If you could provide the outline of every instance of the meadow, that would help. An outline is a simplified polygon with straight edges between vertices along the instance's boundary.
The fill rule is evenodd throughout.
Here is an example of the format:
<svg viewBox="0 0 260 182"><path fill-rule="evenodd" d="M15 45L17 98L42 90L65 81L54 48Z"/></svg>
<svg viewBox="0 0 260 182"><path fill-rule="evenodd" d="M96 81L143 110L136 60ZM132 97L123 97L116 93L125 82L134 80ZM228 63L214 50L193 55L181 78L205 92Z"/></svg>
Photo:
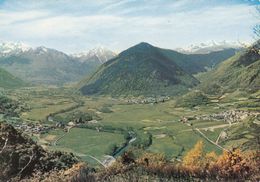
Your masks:
<svg viewBox="0 0 260 182"><path fill-rule="evenodd" d="M255 100L259 99L259 94L249 95L242 93L230 94L226 94L222 97L211 97L211 101L206 105L191 108L185 107L176 107L176 99L172 98L168 101L160 103L138 104L127 103L127 97L118 98L114 98L106 96L94 97L83 96L69 88L62 89L58 88L45 89L37 87L23 90L17 90L9 93L9 96L23 101L29 106L30 110L25 113L21 113L21 117L26 120L43 123L51 125L55 125L55 121L51 122L46 120L47 116L53 113L58 113L59 118L68 118L76 112L88 113L95 118L97 123L90 127L86 128L79 128L75 127L70 130L70 132L66 132L62 129L54 129L46 133L36 137L38 142L46 148L53 150L60 150L73 153L77 156L90 163L96 163L88 156L90 155L101 160L112 145L120 146L126 141L122 133L115 131L119 128L128 131L134 131L138 140L142 142L151 135L151 143L147 146L140 148L143 150L164 154L168 159L179 159L189 151L197 141L201 140L204 142L206 151L214 151L219 154L223 151L211 143L192 128L199 128L210 140L215 141L223 130L230 132L230 140L224 140L219 143L228 148L238 146L248 141L250 137L238 138L234 137L236 129L240 127L243 123L238 123L230 128L227 122L223 121L203 120L191 120L192 127L186 123L179 121L184 117L191 117L211 114L233 109L238 109L250 110L247 106L248 100ZM116 129L109 131L98 131L95 127L110 127ZM127 149L137 147L134 141ZM62 138L53 146L53 142L62 136ZM73 108L79 101L83 104ZM72 107L73 109L67 111L65 110ZM254 110L259 109L258 105Z"/></svg>

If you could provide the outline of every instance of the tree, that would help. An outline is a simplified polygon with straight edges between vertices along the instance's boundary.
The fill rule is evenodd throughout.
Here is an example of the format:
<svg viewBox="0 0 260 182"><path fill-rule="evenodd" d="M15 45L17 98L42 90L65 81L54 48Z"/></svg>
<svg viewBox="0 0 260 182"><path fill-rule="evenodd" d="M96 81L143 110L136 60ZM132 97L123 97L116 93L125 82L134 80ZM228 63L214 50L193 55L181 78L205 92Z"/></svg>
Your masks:
<svg viewBox="0 0 260 182"><path fill-rule="evenodd" d="M184 166L190 169L199 169L197 168L201 167L203 160L203 143L202 141L198 141L195 145L194 148L193 148L184 156L183 161L183 166Z"/></svg>
<svg viewBox="0 0 260 182"><path fill-rule="evenodd" d="M218 157L214 151L207 153L204 152L204 146L202 141L198 141L192 149L184 156L183 160L182 165L191 172L200 172L208 170L214 166L214 165L218 159Z"/></svg>
<svg viewBox="0 0 260 182"><path fill-rule="evenodd" d="M205 155L204 164L206 165L203 165L207 168L211 168L215 163L218 159L218 158L217 154L213 151L211 152L210 152Z"/></svg>

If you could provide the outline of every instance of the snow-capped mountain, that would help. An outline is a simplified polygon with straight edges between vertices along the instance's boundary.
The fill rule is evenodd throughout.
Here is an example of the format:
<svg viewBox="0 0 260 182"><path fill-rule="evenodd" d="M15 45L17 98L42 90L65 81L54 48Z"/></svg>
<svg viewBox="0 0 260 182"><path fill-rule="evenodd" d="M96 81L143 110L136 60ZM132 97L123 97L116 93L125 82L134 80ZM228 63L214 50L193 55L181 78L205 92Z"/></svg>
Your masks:
<svg viewBox="0 0 260 182"><path fill-rule="evenodd" d="M186 47L180 48L176 48L175 50L182 53L189 54L206 54L212 52L220 51L222 50L231 48L236 49L241 49L242 47L241 43L237 42L230 42L223 40L225 41L217 42L213 41L204 43L196 44L192 44Z"/></svg>
<svg viewBox="0 0 260 182"><path fill-rule="evenodd" d="M0 66L14 75L28 82L39 84L61 84L70 82L74 82L80 80L84 76L91 73L93 68L76 60L68 55L60 51L42 46L33 48L21 43L0 43Z"/></svg>
<svg viewBox="0 0 260 182"><path fill-rule="evenodd" d="M64 53L54 49L49 48L42 46L36 47L32 47L26 44L19 42L3 42L1 43L0 44L0 56L2 57L15 56L13 55L17 56L21 54L32 54L36 55L53 54L66 54Z"/></svg>
<svg viewBox="0 0 260 182"><path fill-rule="evenodd" d="M98 69L100 65L117 56L117 54L103 47L98 47L88 51L73 55L69 55L60 51L42 46L34 48L22 43L9 43L0 43L0 66L12 74L28 82L39 84L51 84L58 85L66 83L75 82L79 81L83 78L91 75ZM226 43L224 47L223 44L212 43L210 44L201 44L198 46L192 45L194 46L189 47L190 54L194 50L197 54L199 51L210 52L209 48L214 51L227 47L231 48ZM227 57L227 55L232 56L234 51L231 50L230 53L224 52L230 50L225 50L221 53L216 53ZM220 49L216 49L217 46Z"/></svg>
<svg viewBox="0 0 260 182"><path fill-rule="evenodd" d="M17 42L19 43L9 42L2 42L4 43L0 43L0 56L4 56L15 55L28 51L31 49L33 49L28 45L23 43Z"/></svg>
<svg viewBox="0 0 260 182"><path fill-rule="evenodd" d="M117 54L110 50L103 47L99 47L92 49L88 51L75 54L74 54L71 56L77 59L81 62L89 62L89 61L93 62L97 62L101 64L102 64L110 59L114 58Z"/></svg>
<svg viewBox="0 0 260 182"><path fill-rule="evenodd" d="M54 49L42 46L38 47L31 47L22 43L18 43L6 42L4 43L0 43L0 67L2 67L14 75L24 80L32 83L49 84L61 84L70 82L74 82L79 80L85 76L89 75L94 72L101 64L114 57L116 54L109 50L102 47L96 48L89 51L85 53L81 53L73 56Z"/></svg>

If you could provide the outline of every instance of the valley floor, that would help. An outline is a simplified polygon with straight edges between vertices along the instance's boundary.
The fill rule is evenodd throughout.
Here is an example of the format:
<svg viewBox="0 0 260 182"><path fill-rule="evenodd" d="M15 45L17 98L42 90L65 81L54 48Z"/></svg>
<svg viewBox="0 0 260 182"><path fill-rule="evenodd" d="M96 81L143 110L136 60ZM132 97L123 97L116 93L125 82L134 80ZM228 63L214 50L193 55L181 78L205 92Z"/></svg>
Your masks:
<svg viewBox="0 0 260 182"><path fill-rule="evenodd" d="M89 163L95 165L105 160L107 155L115 157L132 148L137 148L151 152L162 153L170 160L181 160L183 156L193 147L196 142L200 140L204 141L206 151L214 151L219 154L223 151L221 147L227 148L240 147L255 138L250 123L255 122L259 130L259 112L260 108L259 104L252 107L252 103L259 103L259 92L252 95L246 94L241 92L226 94L220 97L212 97L209 104L192 108L176 107L174 97L162 102L158 102L153 99L149 103L135 102L128 102L134 98L91 97L85 97L74 91L69 88L54 88L32 87L9 92L8 96L27 105L29 109L21 113L21 120L18 118L9 118L8 121L18 128L27 127L26 132L36 141L45 148L52 150L61 150L73 153ZM141 101L147 98L141 97L135 99ZM19 123L23 120L23 126ZM86 114L91 118L86 118Z"/></svg>

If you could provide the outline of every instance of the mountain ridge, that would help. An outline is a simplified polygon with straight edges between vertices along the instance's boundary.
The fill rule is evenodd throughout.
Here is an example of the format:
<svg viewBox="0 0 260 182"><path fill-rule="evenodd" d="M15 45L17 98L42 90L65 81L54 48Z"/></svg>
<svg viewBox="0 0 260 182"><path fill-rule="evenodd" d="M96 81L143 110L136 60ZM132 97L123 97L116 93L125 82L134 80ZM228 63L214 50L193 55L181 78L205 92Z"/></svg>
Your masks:
<svg viewBox="0 0 260 182"><path fill-rule="evenodd" d="M260 82L260 73L259 69L260 65L260 40L252 46L247 49L242 51L230 58L220 64L214 69L206 73L201 75L199 79L202 81L201 87L205 90L210 87L216 86L221 87L225 90L245 89L254 90L259 90Z"/></svg>
<svg viewBox="0 0 260 182"><path fill-rule="evenodd" d="M179 90L183 90L194 86L199 83L193 76L188 74L184 71L174 62L162 54L159 49L147 43L142 42L122 52L116 57L108 61L101 66L97 72L95 72L86 82L88 84L80 88L83 94L116 94L120 95L129 94L156 94L161 93L162 95L166 94L176 94Z"/></svg>
<svg viewBox="0 0 260 182"><path fill-rule="evenodd" d="M186 47L178 48L173 49L181 53L188 54L207 54L211 52L222 51L220 50L230 49L232 49L230 48L239 50L243 48L242 43L236 42L229 42L224 40L224 41L217 42L213 41L209 42L196 44L192 44Z"/></svg>
<svg viewBox="0 0 260 182"><path fill-rule="evenodd" d="M102 46L98 47L96 47L88 51L82 52L75 54L70 55L75 58L78 58L80 62L92 61L97 59L100 63L103 63L116 56L117 54L110 50Z"/></svg>
<svg viewBox="0 0 260 182"><path fill-rule="evenodd" d="M97 70L100 65L118 56L113 52L105 48L97 48L75 55L69 55L60 51L42 46L33 48L23 44L10 44L12 43L6 45L4 49L0 47L0 67L2 67L12 74L28 82L35 84L60 85L78 82L78 81L90 76ZM161 52L170 59L174 59L175 63L179 66L186 72L190 74L196 74L200 72L204 72L214 67L219 63L235 54L236 50L232 49L228 49L207 54L190 54L188 55L179 53L173 50L161 49ZM143 42L139 46L144 48L151 45ZM9 50L4 53L1 54L1 50ZM120 53L124 55L124 51Z"/></svg>
<svg viewBox="0 0 260 182"><path fill-rule="evenodd" d="M78 59L55 49L49 48L42 46L34 48L26 46L22 44L17 43L13 43L6 44L2 43L0 49L0 66L9 72L22 79L28 82L35 84L60 85L67 83L72 83L82 79L84 76L89 75L96 70L98 66L99 66L109 58L104 58L100 54L97 61L95 58L89 58L92 60L85 61L81 61Z"/></svg>

